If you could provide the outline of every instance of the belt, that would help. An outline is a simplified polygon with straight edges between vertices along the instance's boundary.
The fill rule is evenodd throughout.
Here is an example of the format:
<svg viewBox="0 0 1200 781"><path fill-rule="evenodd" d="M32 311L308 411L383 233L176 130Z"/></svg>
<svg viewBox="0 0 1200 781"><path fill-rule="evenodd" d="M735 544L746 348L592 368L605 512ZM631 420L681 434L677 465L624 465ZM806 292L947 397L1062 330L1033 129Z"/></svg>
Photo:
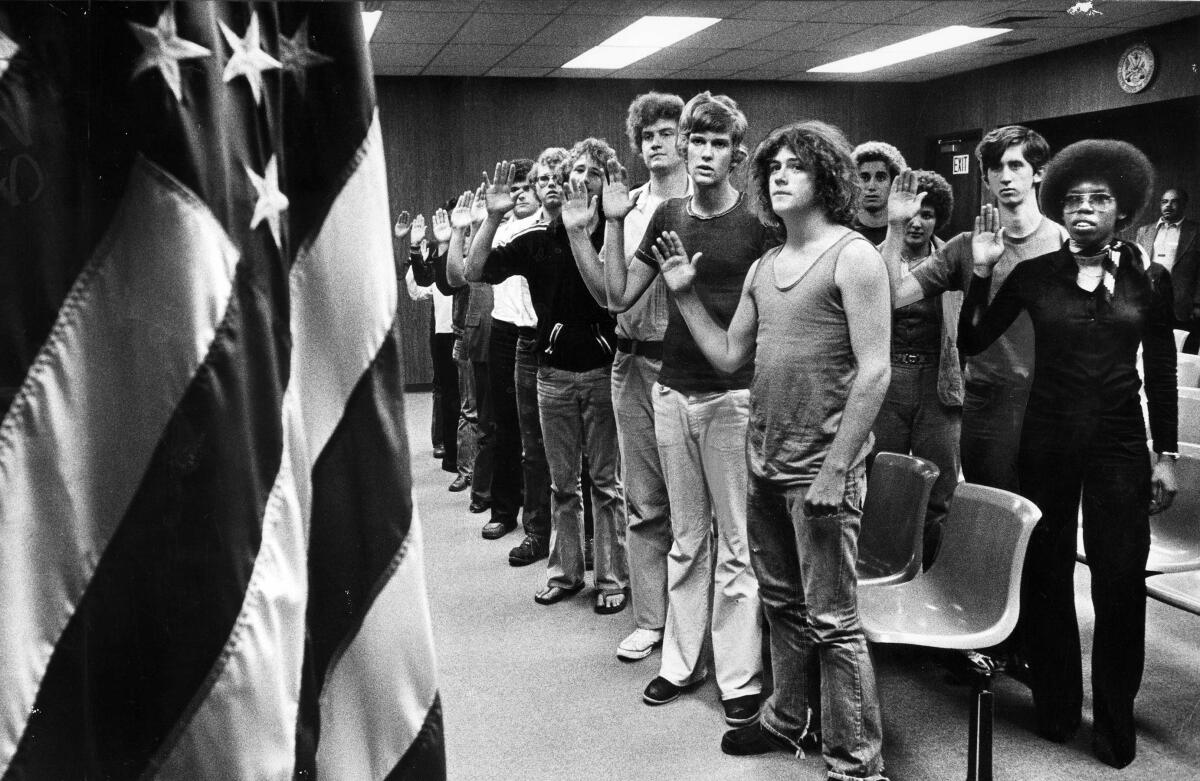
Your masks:
<svg viewBox="0 0 1200 781"><path fill-rule="evenodd" d="M519 336L524 338L535 339L537 338L537 329L534 327L523 327L519 326L517 329Z"/></svg>
<svg viewBox="0 0 1200 781"><path fill-rule="evenodd" d="M890 355L892 364L913 365L924 365L936 363L938 359L937 354L929 353L894 352Z"/></svg>
<svg viewBox="0 0 1200 781"><path fill-rule="evenodd" d="M643 341L633 340L618 336L616 339L617 349L625 353L632 355L640 355L649 359L656 360L662 360L663 346L662 341Z"/></svg>

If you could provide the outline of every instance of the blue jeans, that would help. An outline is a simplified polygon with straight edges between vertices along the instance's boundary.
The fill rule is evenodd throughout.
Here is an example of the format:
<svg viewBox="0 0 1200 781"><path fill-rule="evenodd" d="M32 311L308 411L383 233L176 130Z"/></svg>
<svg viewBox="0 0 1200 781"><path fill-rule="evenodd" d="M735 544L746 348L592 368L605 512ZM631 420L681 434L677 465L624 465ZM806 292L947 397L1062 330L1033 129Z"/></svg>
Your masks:
<svg viewBox="0 0 1200 781"><path fill-rule="evenodd" d="M590 480L595 529L594 544L595 586L605 594L622 592L628 586L623 495L619 478L615 420L612 407L610 370L607 366L583 372L574 372L543 366L538 369L538 399L551 485L551 508L552 526L548 564L548 585L571 589L584 584L584 524L580 474L585 451Z"/></svg>
<svg viewBox="0 0 1200 781"><path fill-rule="evenodd" d="M524 489L522 517L525 533L547 543L551 530L550 495L550 479L540 418L537 382L537 343L536 336L530 328L528 333L520 333L516 345L515 379L517 407L522 451L521 459Z"/></svg>
<svg viewBox="0 0 1200 781"><path fill-rule="evenodd" d="M882 779L882 726L873 666L858 615L855 567L866 471L860 466L847 474L842 511L832 516L806 517L803 505L808 486L781 487L751 476L748 489L747 518L753 564L758 576L760 598L769 624L774 691L763 707L760 718L761 726L799 749L799 742L809 732L820 732L829 779ZM809 696L820 691L820 703L812 703Z"/></svg>
<svg viewBox="0 0 1200 781"><path fill-rule="evenodd" d="M671 523L667 491L659 458L655 427L652 391L661 367L661 361L617 350L612 370L612 394L622 459L621 476L625 490L627 517L627 539L633 611L636 628L659 630L665 626L667 610L667 561L672 542Z"/></svg>

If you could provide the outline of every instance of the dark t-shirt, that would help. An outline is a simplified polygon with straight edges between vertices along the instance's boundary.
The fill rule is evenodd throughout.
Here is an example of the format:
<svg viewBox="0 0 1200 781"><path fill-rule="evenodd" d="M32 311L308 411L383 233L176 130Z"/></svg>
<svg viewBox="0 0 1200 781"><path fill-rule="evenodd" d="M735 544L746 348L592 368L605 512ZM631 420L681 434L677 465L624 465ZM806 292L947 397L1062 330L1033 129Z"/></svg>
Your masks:
<svg viewBox="0 0 1200 781"><path fill-rule="evenodd" d="M739 195L737 203L727 211L711 217L696 216L689 210L690 198L669 199L658 207L651 219L635 257L656 269L658 265L649 249L663 231L676 231L689 257L700 251L703 255L697 264L694 290L708 311L722 328L727 328L737 307L745 277L752 264L768 249L782 242L746 208L744 195ZM726 374L714 368L696 343L673 298L670 297L667 329L663 341L663 360L658 382L682 393L714 392L748 388L753 377L753 361L749 362L732 374Z"/></svg>
<svg viewBox="0 0 1200 781"><path fill-rule="evenodd" d="M869 240L874 246L878 247L886 239L887 229L887 224L877 227L872 227L866 226L859 222L858 218L856 215L852 221L851 227Z"/></svg>
<svg viewBox="0 0 1200 781"><path fill-rule="evenodd" d="M530 295L538 320L537 328L539 364L569 371L585 371L610 365L613 357L615 319L592 297L581 276L571 250L567 233L559 219L552 222L531 225L513 236L507 244L492 248L484 265L482 281L495 284L515 275L525 276L529 284ZM599 249L603 236L603 222L591 236L593 246Z"/></svg>

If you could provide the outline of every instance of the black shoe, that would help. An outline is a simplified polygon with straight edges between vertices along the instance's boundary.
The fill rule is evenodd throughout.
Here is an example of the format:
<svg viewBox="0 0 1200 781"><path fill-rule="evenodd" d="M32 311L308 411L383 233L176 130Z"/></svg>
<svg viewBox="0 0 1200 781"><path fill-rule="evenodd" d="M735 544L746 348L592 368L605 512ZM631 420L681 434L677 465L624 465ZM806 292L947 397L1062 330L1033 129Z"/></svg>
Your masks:
<svg viewBox="0 0 1200 781"><path fill-rule="evenodd" d="M586 538L584 542L584 552L585 570L590 571L594 570L594 544L592 538Z"/></svg>
<svg viewBox="0 0 1200 781"><path fill-rule="evenodd" d="M509 565L516 567L530 565L548 556L548 543L533 535L527 534L523 541L509 552Z"/></svg>
<svg viewBox="0 0 1200 781"><path fill-rule="evenodd" d="M643 693L643 701L648 705L654 706L663 705L674 701L684 692L698 687L706 679L706 674L702 674L699 678L694 680L683 686L679 686L660 676L656 676L647 686Z"/></svg>
<svg viewBox="0 0 1200 781"><path fill-rule="evenodd" d="M447 489L451 492L460 492L468 488L471 484L471 476L467 475L459 474Z"/></svg>
<svg viewBox="0 0 1200 781"><path fill-rule="evenodd" d="M473 499L469 506L469 512L477 514L484 512L491 508L491 501L480 499ZM515 526L515 521L513 523Z"/></svg>
<svg viewBox="0 0 1200 781"><path fill-rule="evenodd" d="M1092 743L1093 752L1099 760L1112 767L1121 769L1129 765L1136 757L1136 739L1119 740L1096 729L1093 734Z"/></svg>
<svg viewBox="0 0 1200 781"><path fill-rule="evenodd" d="M721 749L723 753L735 756L754 756L779 751L799 756L802 752L763 727L758 721L725 732L721 741ZM809 735L815 737L814 733Z"/></svg>
<svg viewBox="0 0 1200 781"><path fill-rule="evenodd" d="M516 520L511 520L507 521L494 518L482 527L482 538L492 540L501 538L516 528Z"/></svg>
<svg viewBox="0 0 1200 781"><path fill-rule="evenodd" d="M434 459L443 459L445 455L445 449L441 446L435 446L432 453Z"/></svg>
<svg viewBox="0 0 1200 781"><path fill-rule="evenodd" d="M751 694L721 701L726 722L732 726L743 726L757 721L759 714L759 695Z"/></svg>

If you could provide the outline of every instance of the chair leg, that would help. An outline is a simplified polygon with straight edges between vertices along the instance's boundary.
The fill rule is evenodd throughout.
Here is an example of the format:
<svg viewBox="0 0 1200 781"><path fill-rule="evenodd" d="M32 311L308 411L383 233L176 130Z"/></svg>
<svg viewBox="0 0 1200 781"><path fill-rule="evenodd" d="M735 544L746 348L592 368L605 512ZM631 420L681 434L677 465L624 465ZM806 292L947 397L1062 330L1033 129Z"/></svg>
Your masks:
<svg viewBox="0 0 1200 781"><path fill-rule="evenodd" d="M968 772L967 781L992 781L993 694L990 688L991 674L980 673L976 678L969 717L968 756Z"/></svg>

